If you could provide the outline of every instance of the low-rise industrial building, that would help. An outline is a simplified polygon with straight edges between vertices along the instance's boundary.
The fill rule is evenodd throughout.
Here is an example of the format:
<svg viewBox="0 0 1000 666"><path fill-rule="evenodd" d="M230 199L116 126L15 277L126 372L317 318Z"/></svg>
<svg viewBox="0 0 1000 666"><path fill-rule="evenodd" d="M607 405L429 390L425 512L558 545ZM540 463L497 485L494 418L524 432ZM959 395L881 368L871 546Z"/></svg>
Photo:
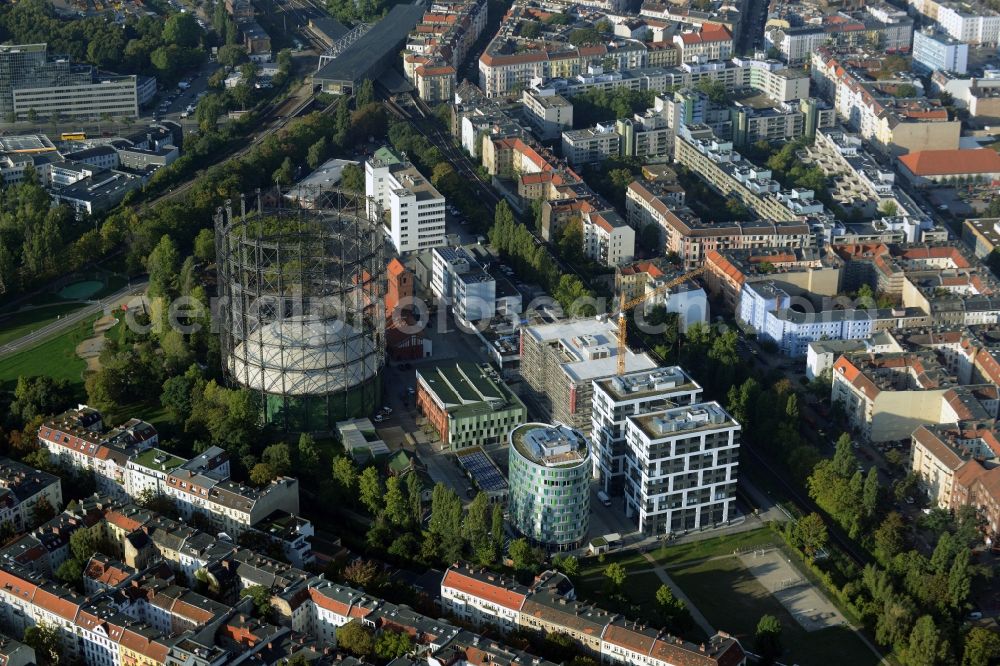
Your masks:
<svg viewBox="0 0 1000 666"><path fill-rule="evenodd" d="M526 409L520 399L491 371L470 362L458 362L418 368L416 373L417 383L416 406L437 431L444 446L453 452L469 447L503 443L511 429L523 423L526 418Z"/></svg>

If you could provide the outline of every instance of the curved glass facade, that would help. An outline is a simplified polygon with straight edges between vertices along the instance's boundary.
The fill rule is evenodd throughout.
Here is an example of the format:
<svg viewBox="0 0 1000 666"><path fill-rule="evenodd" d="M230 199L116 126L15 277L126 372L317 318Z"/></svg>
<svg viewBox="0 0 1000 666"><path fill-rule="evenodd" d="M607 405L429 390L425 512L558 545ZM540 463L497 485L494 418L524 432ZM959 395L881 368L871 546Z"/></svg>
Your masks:
<svg viewBox="0 0 1000 666"><path fill-rule="evenodd" d="M590 474L592 465L588 442L582 434L565 426L555 426L538 423L528 423L512 430L509 436L509 517L514 528L534 543L552 549L574 549L583 543L589 527L590 505Z"/></svg>

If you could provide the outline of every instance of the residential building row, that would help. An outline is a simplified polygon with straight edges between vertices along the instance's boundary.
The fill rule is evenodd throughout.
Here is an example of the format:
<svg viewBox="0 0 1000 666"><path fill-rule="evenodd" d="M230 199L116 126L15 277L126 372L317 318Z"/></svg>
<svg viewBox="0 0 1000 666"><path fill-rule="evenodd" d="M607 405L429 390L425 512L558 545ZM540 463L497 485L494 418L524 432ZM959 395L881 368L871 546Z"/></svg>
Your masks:
<svg viewBox="0 0 1000 666"><path fill-rule="evenodd" d="M813 218L823 218L829 216L823 204L816 200L814 191L801 188L783 190L780 184L774 180L770 169L753 164L734 149L732 142L719 140L709 128L704 126L689 125L682 128L676 139L674 158L676 162L694 171L711 187L724 197L733 197L762 219L778 222L803 222Z"/></svg>
<svg viewBox="0 0 1000 666"><path fill-rule="evenodd" d="M970 44L987 46L1000 44L1000 13L979 2L968 3L949 0L908 0L908 9L933 22L954 39Z"/></svg>
<svg viewBox="0 0 1000 666"><path fill-rule="evenodd" d="M150 424L134 419L116 428L106 429L101 415L97 410L81 405L43 423L37 433L39 445L47 449L53 462L65 467L92 472L100 492L119 498L162 495L173 500L181 514L190 521L197 515L208 521L218 530L236 539L245 531L270 519L279 512L295 515L299 513L298 483L296 479L281 476L259 491L230 480L228 453L217 447L211 447L194 458L187 460L156 448L160 437Z"/></svg>
<svg viewBox="0 0 1000 666"><path fill-rule="evenodd" d="M403 52L403 70L407 78L414 86L421 99L430 104L452 101L456 83L456 73L486 26L488 3L484 0L471 0L467 2L435 2L423 16L411 32Z"/></svg>
<svg viewBox="0 0 1000 666"><path fill-rule="evenodd" d="M779 103L809 98L809 75L800 69L789 69L780 61L736 57L726 60L682 63L672 66L651 66L621 70L607 70L600 64L589 65L583 72L572 76L540 77L532 80L530 87L539 91L556 93L569 97L591 90L612 91L618 89L655 92L661 94L680 88L694 87L703 81L718 81L728 90L751 88L758 90Z"/></svg>
<svg viewBox="0 0 1000 666"><path fill-rule="evenodd" d="M814 50L822 45L832 45L838 48L872 47L883 53L907 53L910 49L914 31L914 20L904 11L883 2L840 6L833 11L827 3L808 1L798 3L775 2L771 5L764 34L765 47L779 51L781 59L790 65L796 65L807 61Z"/></svg>
<svg viewBox="0 0 1000 666"><path fill-rule="evenodd" d="M81 529L97 530L114 554L96 553L85 566L83 574L84 595L53 581L51 572L69 557L69 547L31 545L31 534L4 548L0 574L0 621L14 639L22 637L27 628L43 624L55 629L60 654L91 666L120 666L139 663L151 666L181 663L214 666L248 660L276 666L301 655L310 663L360 665L337 654L337 628L356 621L375 633L392 632L408 634L413 644L406 664L482 663L484 659L513 666L554 666L546 661L438 619L307 572L132 505L96 496L83 500L35 532L41 536L59 534L58 543L67 544L71 533ZM648 655L619 652L615 662L635 665L684 663L679 660L698 654L704 664L745 664L745 656L737 640L721 633L701 647L674 638ZM566 603L576 604L571 584L563 575L547 571L536 580L529 604L551 605L558 612ZM520 602L514 612L499 611L528 631L541 631L540 621L558 625L579 640L565 614L522 613ZM457 595L470 591L455 575L464 565L454 565L441 579L444 612L463 620L468 611L457 604ZM271 618L261 620L252 616L252 599L239 594L252 586L270 593ZM581 643L580 648L601 655L602 636L608 633L603 626L596 638ZM488 585L472 588L488 595L478 607L498 609ZM213 597L197 593L186 586L185 580L199 580ZM17 640L2 640L3 654L19 654ZM626 625L624 620L600 611L605 623Z"/></svg>
<svg viewBox="0 0 1000 666"><path fill-rule="evenodd" d="M930 326L965 326L997 323L1000 313L996 281L958 245L945 243L934 245L827 245L822 254L815 251L712 251L706 263L706 279L712 291L734 307L739 320L756 331L759 336L776 344L783 353L793 356L808 355L810 343L825 340L863 340L880 331ZM873 303L860 303L837 295L856 291L866 284L873 292L896 301L892 307L879 308Z"/></svg>
<svg viewBox="0 0 1000 666"><path fill-rule="evenodd" d="M38 510L44 508L56 512L62 508L62 491L59 477L7 458L0 458L0 526L6 526L16 534L37 525Z"/></svg>
<svg viewBox="0 0 1000 666"><path fill-rule="evenodd" d="M956 118L952 118L940 101L923 98L899 98L887 91L883 91L884 82L870 81L848 62L849 60L824 47L819 47L811 56L811 76L821 94L831 101L839 116L864 138L887 154L895 156L911 152L930 150L958 150L962 123Z"/></svg>
<svg viewBox="0 0 1000 666"><path fill-rule="evenodd" d="M519 630L535 633L560 633L569 635L580 648L605 664L643 664L649 666L676 666L680 664L728 665L741 666L747 662L747 657L738 641L725 632L718 632L705 643L696 645L664 631L650 628L576 599L571 583L560 574L551 571L542 573L530 585L521 585L511 578L463 564L455 564L447 570L441 584L441 602L444 609L462 621L478 626L494 627L503 633Z"/></svg>
<svg viewBox="0 0 1000 666"><path fill-rule="evenodd" d="M779 221L727 222L721 223L705 222L686 206L679 206L668 196L656 193L645 183L635 181L629 184L626 193L626 208L629 221L639 229L651 223L657 225L663 232L665 251L675 253L681 258L685 268L692 269L702 266L709 250L736 249L751 249L760 247L779 248L798 248L813 247L817 245L816 234L805 221Z"/></svg>
<svg viewBox="0 0 1000 666"><path fill-rule="evenodd" d="M894 353L885 353L872 356L856 353L843 354L833 365L831 400L843 409L852 430L868 441L879 443L906 440L922 425L944 424L975 420L989 421L996 418L999 395L997 385L990 383L962 384L932 348Z"/></svg>

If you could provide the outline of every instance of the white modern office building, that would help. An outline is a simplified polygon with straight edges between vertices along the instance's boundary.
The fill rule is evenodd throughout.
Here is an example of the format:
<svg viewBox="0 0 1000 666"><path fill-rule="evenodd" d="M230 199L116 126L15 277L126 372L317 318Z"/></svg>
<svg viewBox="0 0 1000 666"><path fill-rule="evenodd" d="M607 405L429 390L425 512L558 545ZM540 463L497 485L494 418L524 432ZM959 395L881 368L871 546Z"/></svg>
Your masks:
<svg viewBox="0 0 1000 666"><path fill-rule="evenodd" d="M464 248L442 247L432 249L431 288L433 294L451 308L454 316L463 323L471 323L492 318L496 312L496 281Z"/></svg>
<svg viewBox="0 0 1000 666"><path fill-rule="evenodd" d="M626 514L635 519L641 532L651 535L688 531L727 522L733 517L741 427L717 402L694 404L627 418L625 428L629 467L626 473L625 498Z"/></svg>
<svg viewBox="0 0 1000 666"><path fill-rule="evenodd" d="M625 424L628 417L661 411L681 405L689 405L699 401L703 388L678 366L628 373L624 375L600 379L593 382L592 424L591 434L594 476L600 480L601 488L610 496L622 495L624 488L626 473L629 466L627 460L630 450L626 445Z"/></svg>
<svg viewBox="0 0 1000 666"><path fill-rule="evenodd" d="M373 216L382 215L382 221L387 237L399 253L430 249L445 245L445 199L428 180L409 162L387 148L380 148L366 164L366 196L374 209L369 214Z"/></svg>
<svg viewBox="0 0 1000 666"><path fill-rule="evenodd" d="M928 29L915 32L913 40L913 63L914 69L926 74L939 71L963 74L967 72L969 44L956 39L945 33Z"/></svg>

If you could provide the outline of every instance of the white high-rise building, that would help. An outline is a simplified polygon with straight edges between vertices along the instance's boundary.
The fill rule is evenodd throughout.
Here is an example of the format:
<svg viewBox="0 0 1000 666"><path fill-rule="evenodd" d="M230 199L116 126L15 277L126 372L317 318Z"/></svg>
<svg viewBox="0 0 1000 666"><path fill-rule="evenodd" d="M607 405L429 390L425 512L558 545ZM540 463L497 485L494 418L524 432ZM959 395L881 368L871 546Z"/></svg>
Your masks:
<svg viewBox="0 0 1000 666"><path fill-rule="evenodd" d="M626 473L630 465L626 459L630 452L625 439L625 422L630 417L661 411L681 405L695 404L700 398L703 388L677 366L628 373L620 377L616 376L595 380L593 384L592 422L591 438L593 445L593 474L600 480L602 489L610 495L619 495L623 492Z"/></svg>
<svg viewBox="0 0 1000 666"><path fill-rule="evenodd" d="M366 164L366 195L371 205L381 208L383 226L389 239L399 253L424 250L445 245L445 199L427 179L410 163L388 148L380 148ZM377 214L376 210L369 214Z"/></svg>
<svg viewBox="0 0 1000 666"><path fill-rule="evenodd" d="M741 426L716 402L695 404L627 418L625 426L625 435L629 453L626 457L629 467L625 476L625 497L626 515L637 518L639 530L646 534L664 534L702 528L731 520L735 495Z"/></svg>
<svg viewBox="0 0 1000 666"><path fill-rule="evenodd" d="M443 247L433 249L432 256L431 289L433 294L451 308L454 315L460 322L469 323L491 319L497 311L496 296L496 281L464 248Z"/></svg>

